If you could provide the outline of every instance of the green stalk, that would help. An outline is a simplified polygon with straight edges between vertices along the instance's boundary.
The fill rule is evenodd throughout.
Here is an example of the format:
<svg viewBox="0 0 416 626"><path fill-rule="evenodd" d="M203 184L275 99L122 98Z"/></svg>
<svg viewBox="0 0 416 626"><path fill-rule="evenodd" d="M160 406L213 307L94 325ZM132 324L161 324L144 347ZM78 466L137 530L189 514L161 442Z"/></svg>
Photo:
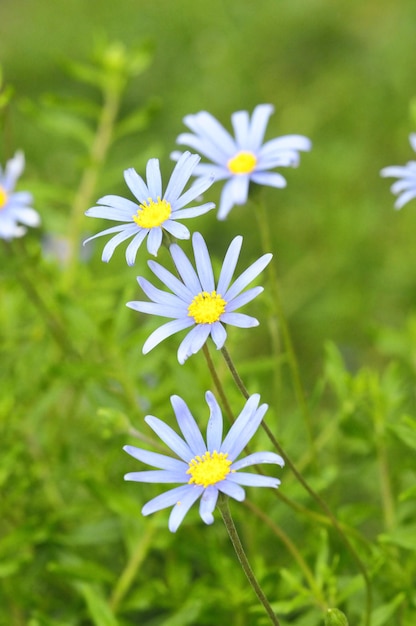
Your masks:
<svg viewBox="0 0 416 626"><path fill-rule="evenodd" d="M246 576L258 599L263 606L274 626L280 626L280 624L270 605L253 572L244 550L233 520L231 514L228 504L228 497L223 494L220 494L218 499L217 506L220 511L222 518L238 559Z"/></svg>

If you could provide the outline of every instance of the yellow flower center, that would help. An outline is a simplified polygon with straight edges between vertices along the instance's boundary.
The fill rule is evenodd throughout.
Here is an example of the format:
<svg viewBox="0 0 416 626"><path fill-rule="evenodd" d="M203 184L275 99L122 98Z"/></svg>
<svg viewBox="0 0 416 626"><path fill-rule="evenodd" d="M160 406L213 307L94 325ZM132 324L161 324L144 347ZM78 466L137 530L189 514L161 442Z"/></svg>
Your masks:
<svg viewBox="0 0 416 626"><path fill-rule="evenodd" d="M218 321L223 313L225 312L226 302L215 290L210 293L204 291L195 296L188 308L188 316L193 317L197 324L210 324Z"/></svg>
<svg viewBox="0 0 416 626"><path fill-rule="evenodd" d="M8 199L8 195L2 186L0 184L0 209L4 208L4 207L7 203Z"/></svg>
<svg viewBox="0 0 416 626"><path fill-rule="evenodd" d="M242 174L246 174L250 173L254 170L256 166L257 160L256 156L251 152L245 151L241 151L228 161L227 166L230 172L237 175Z"/></svg>
<svg viewBox="0 0 416 626"><path fill-rule="evenodd" d="M140 204L136 214L132 216L132 217L136 224L142 228L151 228L158 227L170 217L172 211L170 203L158 196L156 202L152 198L148 198L148 201Z"/></svg>
<svg viewBox="0 0 416 626"><path fill-rule="evenodd" d="M215 451L212 453L208 451L201 456L197 456L189 462L189 468L186 473L192 475L188 483L202 486L205 488L221 481L232 471L229 469L232 461L228 460L228 454Z"/></svg>

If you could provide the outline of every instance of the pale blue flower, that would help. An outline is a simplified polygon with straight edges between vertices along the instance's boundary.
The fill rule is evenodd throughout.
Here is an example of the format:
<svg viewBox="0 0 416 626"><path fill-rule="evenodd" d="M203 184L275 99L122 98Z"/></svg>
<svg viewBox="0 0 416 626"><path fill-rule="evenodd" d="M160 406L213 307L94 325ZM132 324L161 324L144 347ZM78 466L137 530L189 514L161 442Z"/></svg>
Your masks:
<svg viewBox="0 0 416 626"><path fill-rule="evenodd" d="M245 492L242 486L268 487L277 488L281 482L277 478L238 471L247 467L264 463L284 465L283 457L271 452L255 452L237 461L235 461L256 432L268 408L266 404L259 405L260 398L259 394L254 394L249 398L240 414L223 440L223 418L218 402L209 390L206 394L206 399L210 412L205 441L196 422L184 400L175 394L170 399L182 437L177 434L171 427L156 417L147 415L145 421L159 437L179 458L172 457L131 446L125 446L123 450L140 461L158 469L154 470L128 473L124 478L130 481L153 483L178 483L183 485L169 490L149 501L142 509L142 514L146 515L173 506L169 519L169 531L175 532L194 503L200 498L199 514L206 524L212 524L214 520L213 513L220 492L239 501L245 500Z"/></svg>
<svg viewBox="0 0 416 626"><path fill-rule="evenodd" d="M126 305L140 312L169 318L173 320L162 325L149 336L143 347L143 354L147 353L164 339L186 328L193 327L181 343L178 350L178 360L182 365L187 358L200 350L210 335L218 350L224 345L227 335L223 323L243 328L253 327L259 324L257 319L234 311L252 300L264 290L259 285L241 293L258 275L271 260L272 254L265 254L247 269L231 284L232 279L242 245L242 236L235 237L228 248L217 283L215 281L211 260L205 241L200 233L194 233L192 240L196 270L180 247L176 243L170 246L171 255L180 279L175 276L155 261L149 261L148 265L155 275L170 289L172 293L158 289L143 277L138 277L139 284L151 302L137 301L130 302Z"/></svg>
<svg viewBox="0 0 416 626"><path fill-rule="evenodd" d="M4 171L0 168L0 238L8 240L19 237L25 234L27 230L24 226L36 227L40 225L40 215L30 206L33 202L32 196L29 192L23 191L15 192L14 190L17 180L23 172L25 164L24 156L22 152L17 152L14 157L7 162Z"/></svg>
<svg viewBox="0 0 416 626"><path fill-rule="evenodd" d="M398 196L394 206L396 209L400 209L409 201L416 197L416 161L411 161L403 166L389 166L382 169L380 173L382 177L397 177L398 179L391 187L392 193ZM409 139L412 148L416 153L416 133L411 133Z"/></svg>
<svg viewBox="0 0 416 626"><path fill-rule="evenodd" d="M164 230L177 239L189 239L190 231L177 220L199 216L214 208L215 204L210 202L191 208L183 208L192 202L212 184L214 178L209 176L199 179L187 191L182 193L201 158L186 151L175 166L164 195L162 189L162 182L158 158L153 158L148 161L146 170L147 182L142 179L132 167L124 171L125 181L138 202L133 201L114 195L105 196L98 200L98 205L87 210L86 215L90 217L104 218L125 223L105 230L87 239L84 243L101 236L116 233L107 243L103 249L102 260L108 262L117 246L125 240L133 238L126 249L126 259L129 266L134 264L138 249L147 235L147 248L149 253L156 256L161 244Z"/></svg>
<svg viewBox="0 0 416 626"><path fill-rule="evenodd" d="M177 143L187 145L196 152L204 156L215 164L201 163L195 168L193 176L205 176L208 172L214 174L216 181L227 180L222 190L218 216L220 220L225 219L234 205L241 205L247 202L250 182L280 188L286 186L286 179L279 173L268 171L277 167L297 166L299 162L299 151L308 151L311 147L311 141L302 135L286 135L263 143L268 120L274 109L273 105L263 104L255 107L251 120L247 111L236 111L231 117L235 138L230 135L224 128L210 113L203 111L193 115L186 115L184 122L192 132L179 135ZM181 152L173 152L171 156L176 161L180 156Z"/></svg>

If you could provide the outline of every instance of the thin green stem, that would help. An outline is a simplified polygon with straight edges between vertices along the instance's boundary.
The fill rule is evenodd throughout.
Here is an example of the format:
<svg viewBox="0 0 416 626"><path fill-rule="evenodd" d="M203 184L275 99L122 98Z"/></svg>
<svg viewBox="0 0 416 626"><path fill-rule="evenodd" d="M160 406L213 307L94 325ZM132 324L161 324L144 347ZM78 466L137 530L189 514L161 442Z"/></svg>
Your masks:
<svg viewBox="0 0 416 626"><path fill-rule="evenodd" d="M207 363L207 365L217 391L220 397L222 403L227 413L227 416L232 424L235 420L232 410L229 403L222 384L220 379L218 375L211 357L208 346L204 343L203 349L203 353Z"/></svg>
<svg viewBox="0 0 416 626"><path fill-rule="evenodd" d="M65 276L66 285L67 289L72 283L76 266L78 262L78 250L84 215L85 211L90 205L96 185L99 173L104 162L111 143L111 139L116 118L119 110L122 90L122 85L120 81L111 81L104 92L104 101L94 140L92 144L89 156L89 163L84 171L73 202L68 230L69 258Z"/></svg>
<svg viewBox="0 0 416 626"><path fill-rule="evenodd" d="M311 419L300 374L298 363L291 336L288 324L281 300L280 294L279 283L275 265L272 261L268 266L267 270L269 277L269 286L271 290L275 311L280 325L280 329L292 378L295 394L300 408L303 415L310 446L313 453L314 442L312 428ZM272 249L270 234L271 230L268 222L267 213L262 202L258 202L255 213L257 217L259 226L263 252L270 252Z"/></svg>
<svg viewBox="0 0 416 626"><path fill-rule="evenodd" d="M270 605L253 572L244 550L233 520L231 514L228 504L228 497L220 493L217 504L218 508L219 509L227 531L239 561L245 574L257 597L267 613L272 623L276 626L280 626L280 624Z"/></svg>
<svg viewBox="0 0 416 626"><path fill-rule="evenodd" d="M278 442L269 428L263 420L261 425L275 448L284 459L287 465L291 470L295 477L305 490L326 514L331 521L338 534L352 556L364 579L367 593L366 606L366 625L369 626L371 622L372 596L371 583L366 569L357 552L347 537L338 521L323 499L312 489ZM248 399L250 395L238 373L227 350L224 346L221 351L233 377L237 387L245 398Z"/></svg>
<svg viewBox="0 0 416 626"><path fill-rule="evenodd" d="M147 553L155 532L155 527L151 525L148 525L144 533L140 538L131 556L119 578L114 589L109 602L110 607L115 614L121 602L128 592L134 581L137 572L146 557Z"/></svg>

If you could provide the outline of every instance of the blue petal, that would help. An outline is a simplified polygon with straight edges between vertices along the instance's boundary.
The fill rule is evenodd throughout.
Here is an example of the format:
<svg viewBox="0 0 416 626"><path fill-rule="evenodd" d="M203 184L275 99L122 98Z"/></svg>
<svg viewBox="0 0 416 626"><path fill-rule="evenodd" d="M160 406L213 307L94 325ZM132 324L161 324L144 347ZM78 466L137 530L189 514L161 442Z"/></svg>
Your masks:
<svg viewBox="0 0 416 626"><path fill-rule="evenodd" d="M222 348L225 342L227 337L227 333L221 322L216 322L211 325L211 336L213 341L215 345L218 350Z"/></svg>
<svg viewBox="0 0 416 626"><path fill-rule="evenodd" d="M170 245L170 250L177 272L189 290L190 296L187 301L188 307L195 296L199 294L202 290L202 287L199 279L191 263L186 255L178 245L174 244Z"/></svg>
<svg viewBox="0 0 416 626"><path fill-rule="evenodd" d="M213 512L215 508L217 501L219 492L217 488L213 486L208 486L204 491L201 497L200 505L199 510L200 516L205 523L211 525L214 521Z"/></svg>
<svg viewBox="0 0 416 626"><path fill-rule="evenodd" d="M271 487L276 488L280 485L281 481L277 478L254 474L241 472L236 473L227 476L227 481L246 486L265 487Z"/></svg>
<svg viewBox="0 0 416 626"><path fill-rule="evenodd" d="M260 286L249 289L238 296L234 298L231 302L227 304L226 308L226 312L230 313L235 310L246 304L252 300L258 295L264 291L264 288Z"/></svg>
<svg viewBox="0 0 416 626"><path fill-rule="evenodd" d="M162 242L163 232L161 227L155 227L150 229L147 240L147 249L150 254L156 256Z"/></svg>
<svg viewBox="0 0 416 626"><path fill-rule="evenodd" d="M232 426L225 439L221 447L221 452L228 453L231 460L236 459L243 449L254 435L258 428L269 406L263 403L256 411L256 405L260 399L258 394L253 394L247 402L242 412Z"/></svg>
<svg viewBox="0 0 416 626"><path fill-rule="evenodd" d="M245 498L245 492L243 488L239 485L233 482L229 481L227 476L227 478L219 483L218 482L216 486L218 490L232 498L238 501L243 501Z"/></svg>
<svg viewBox="0 0 416 626"><path fill-rule="evenodd" d="M157 496L144 505L142 509L142 514L145 516L168 507L175 505L179 501L187 494L191 487L190 485L181 485L183 486L176 487L168 491Z"/></svg>
<svg viewBox="0 0 416 626"><path fill-rule="evenodd" d="M145 421L166 445L180 457L185 463L189 463L194 456L193 452L188 445L173 429L160 419L149 415L145 417Z"/></svg>
<svg viewBox="0 0 416 626"><path fill-rule="evenodd" d="M191 287L183 283L175 276L158 263L154 261L149 261L148 264L153 273L175 294L182 300L189 305L195 295ZM180 275L182 268L177 268Z"/></svg>
<svg viewBox="0 0 416 626"><path fill-rule="evenodd" d="M235 312L227 313L227 312L221 315L221 321L226 324L242 328L250 328L258 326L260 324L256 318L240 313L233 313Z"/></svg>
<svg viewBox="0 0 416 626"><path fill-rule="evenodd" d="M223 297L228 303L235 297L259 275L271 260L273 255L269 253L262 256L245 270L237 279L223 296Z"/></svg>
<svg viewBox="0 0 416 626"><path fill-rule="evenodd" d="M141 229L127 247L126 252L126 260L129 267L134 265L138 249L145 238L147 234L147 229Z"/></svg>
<svg viewBox="0 0 416 626"><path fill-rule="evenodd" d="M134 301L127 303L128 307L139 312L147 314L154 315L176 319L183 319L184 315L183 308L178 305L176 306L168 305L165 303L160 304L160 303L149 302L139 301Z"/></svg>
<svg viewBox="0 0 416 626"><path fill-rule="evenodd" d="M186 471L182 470L178 471L168 470L170 471L162 470L148 470L150 471L132 472L125 474L124 479L128 481L154 483L188 483L188 476L186 475Z"/></svg>
<svg viewBox="0 0 416 626"><path fill-rule="evenodd" d="M143 277L138 277L137 279L140 286L146 295L153 301L157 303L162 304L166 306L171 306L176 307L181 306L183 307L184 315L186 315L187 311L187 307L182 300L175 295L157 288L153 285L146 279Z"/></svg>
<svg viewBox="0 0 416 626"><path fill-rule="evenodd" d="M203 492L203 487L196 486L190 485L188 491L184 495L181 501L178 502L173 508L169 518L169 530L175 533L178 528L183 520L186 514Z"/></svg>
<svg viewBox="0 0 416 626"><path fill-rule="evenodd" d="M259 464L266 463L277 464L282 467L284 466L284 462L283 458L279 455L271 452L257 452L249 455L233 463L230 469L233 470L239 470L246 467Z"/></svg>
<svg viewBox="0 0 416 626"><path fill-rule="evenodd" d="M104 262L108 262L113 254L116 247L121 243L127 239L133 236L137 231L137 227L133 226L126 226L123 231L122 231L107 242L103 249L102 255L102 259Z"/></svg>
<svg viewBox="0 0 416 626"><path fill-rule="evenodd" d="M160 171L159 160L155 158L153 158L148 161L146 169L146 173L147 185L149 192L151 198L156 201L158 197L162 198L162 186L161 175Z"/></svg>
<svg viewBox="0 0 416 626"><path fill-rule="evenodd" d="M185 473L188 469L188 464L168 456L139 448L133 446L127 445L122 448L126 452L131 456L140 461L154 467L165 470L180 471L184 469Z"/></svg>
<svg viewBox="0 0 416 626"><path fill-rule="evenodd" d="M206 214L209 211L215 207L215 203L209 202L192 208L184 209L175 209L171 215L171 219L186 219L195 217Z"/></svg>
<svg viewBox="0 0 416 626"><path fill-rule="evenodd" d="M147 201L151 195L149 190L147 186L141 176L136 172L134 168L129 168L124 171L124 178L127 185L140 204ZM137 211L137 205L136 208Z"/></svg>
<svg viewBox="0 0 416 626"><path fill-rule="evenodd" d="M233 207L235 203L233 192L233 180L231 177L224 185L221 193L219 210L218 211L217 218L220 220L224 220L227 216Z"/></svg>
<svg viewBox="0 0 416 626"><path fill-rule="evenodd" d="M221 295L225 294L228 288L235 270L239 257L243 240L243 236L237 236L232 241L227 250L222 266L218 282L217 291Z"/></svg>
<svg viewBox="0 0 416 626"><path fill-rule="evenodd" d="M85 212L86 216L100 217L108 219L118 219L121 221L131 220L131 216L136 214L139 207L137 203L122 197L114 195L107 195L100 198L97 202L98 206L92 207ZM114 215L114 217L107 217L110 215Z"/></svg>
<svg viewBox="0 0 416 626"><path fill-rule="evenodd" d="M255 172L251 177L252 181L257 184L271 186L277 188L284 188L287 183L285 178L281 174L273 172L274 173L268 172Z"/></svg>
<svg viewBox="0 0 416 626"><path fill-rule="evenodd" d="M194 456L202 456L207 450L206 445L196 422L184 400L177 395L173 395L171 398L171 403L180 429Z"/></svg>
<svg viewBox="0 0 416 626"><path fill-rule="evenodd" d="M210 324L198 324L190 331L180 345L178 349L177 357L180 364L184 364L188 357L199 351L206 341L210 333Z"/></svg>
<svg viewBox="0 0 416 626"><path fill-rule="evenodd" d="M207 449L212 452L220 450L222 440L223 424L222 412L216 399L212 392L208 391L205 397L210 410L210 416L207 427Z"/></svg>
<svg viewBox="0 0 416 626"><path fill-rule="evenodd" d="M194 321L190 318L186 319L176 319L165 324L156 329L148 338L145 342L142 349L143 354L147 354L149 352L162 341L168 337L194 324Z"/></svg>
<svg viewBox="0 0 416 626"><path fill-rule="evenodd" d="M249 136L247 146L248 149L256 153L262 144L270 115L274 112L274 107L269 104L263 104L257 106L254 110L252 115Z"/></svg>
<svg viewBox="0 0 416 626"><path fill-rule="evenodd" d="M184 240L190 238L190 232L188 228L182 224L173 220L171 215L171 219L167 220L163 225L164 230L168 232L174 237L178 239Z"/></svg>
<svg viewBox="0 0 416 626"><path fill-rule="evenodd" d="M204 291L211 292L215 289L215 285L212 265L207 247L205 241L200 233L193 233L192 242L197 272L203 289Z"/></svg>
<svg viewBox="0 0 416 626"><path fill-rule="evenodd" d="M173 207L175 211L183 207L192 202L199 196L205 192L212 184L214 181L214 177L213 175L199 179L191 186L192 187L176 200Z"/></svg>
<svg viewBox="0 0 416 626"><path fill-rule="evenodd" d="M165 193L165 198L171 205L175 204L189 180L195 167L200 160L200 156L191 154L189 151L182 154L173 171Z"/></svg>
<svg viewBox="0 0 416 626"><path fill-rule="evenodd" d="M239 150L247 149L249 140L249 115L247 111L239 111L232 114L231 119L236 141L237 146Z"/></svg>

